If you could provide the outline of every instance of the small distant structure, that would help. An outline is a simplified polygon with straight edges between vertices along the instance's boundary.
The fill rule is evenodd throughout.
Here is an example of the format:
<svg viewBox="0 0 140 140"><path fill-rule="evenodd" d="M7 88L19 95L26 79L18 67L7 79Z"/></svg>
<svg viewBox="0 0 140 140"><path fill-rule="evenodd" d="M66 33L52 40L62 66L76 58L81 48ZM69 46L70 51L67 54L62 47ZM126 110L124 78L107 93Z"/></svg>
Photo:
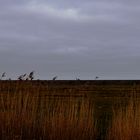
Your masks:
<svg viewBox="0 0 140 140"><path fill-rule="evenodd" d="M81 79L77 78L75 79L78 81Z"/></svg>
<svg viewBox="0 0 140 140"><path fill-rule="evenodd" d="M32 80L34 79L34 75L35 71L34 71L30 72L30 73L28 77L31 81Z"/></svg>
<svg viewBox="0 0 140 140"><path fill-rule="evenodd" d="M96 75L95 80L99 79L98 75L97 77Z"/></svg>
<svg viewBox="0 0 140 140"><path fill-rule="evenodd" d="M28 76L26 73L22 75L21 74L18 78L18 80L33 80L34 78L34 72L36 71L31 71L33 72L30 72Z"/></svg>
<svg viewBox="0 0 140 140"><path fill-rule="evenodd" d="M18 78L18 80L25 80L25 78L27 74L23 74L24 75L20 75Z"/></svg>
<svg viewBox="0 0 140 140"><path fill-rule="evenodd" d="M55 81L58 77L59 76L55 76L55 78L54 76L52 80Z"/></svg>
<svg viewBox="0 0 140 140"><path fill-rule="evenodd" d="M20 75L18 78L18 80L23 80L23 75Z"/></svg>
<svg viewBox="0 0 140 140"><path fill-rule="evenodd" d="M5 72L3 73L2 73L0 81L1 80L5 77L6 77L6 72Z"/></svg>
<svg viewBox="0 0 140 140"><path fill-rule="evenodd" d="M23 77L24 77L28 74L24 74Z"/></svg>
<svg viewBox="0 0 140 140"><path fill-rule="evenodd" d="M26 80L29 80L29 77L26 77Z"/></svg>

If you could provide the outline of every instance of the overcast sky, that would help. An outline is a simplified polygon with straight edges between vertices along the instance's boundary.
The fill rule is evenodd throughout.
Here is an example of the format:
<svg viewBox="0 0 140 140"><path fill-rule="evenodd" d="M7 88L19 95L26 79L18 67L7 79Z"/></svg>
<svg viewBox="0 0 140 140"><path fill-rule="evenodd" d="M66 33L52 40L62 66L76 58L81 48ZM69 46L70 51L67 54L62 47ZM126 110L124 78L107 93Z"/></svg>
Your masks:
<svg viewBox="0 0 140 140"><path fill-rule="evenodd" d="M28 73L33 70L35 71L36 78L43 79L50 79L57 74L58 79L74 79L77 77L81 79L93 79L98 76L102 79L140 79L140 0L130 0L132 1L124 0L0 0L0 72L7 72L7 78L12 77L10 78L16 79L18 75Z"/></svg>

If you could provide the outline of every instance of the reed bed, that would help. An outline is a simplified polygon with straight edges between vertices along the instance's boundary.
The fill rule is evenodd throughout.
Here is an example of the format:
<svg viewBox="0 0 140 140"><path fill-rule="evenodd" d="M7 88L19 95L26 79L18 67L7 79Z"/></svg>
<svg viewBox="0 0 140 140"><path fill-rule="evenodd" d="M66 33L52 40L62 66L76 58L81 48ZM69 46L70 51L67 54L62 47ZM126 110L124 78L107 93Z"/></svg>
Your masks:
<svg viewBox="0 0 140 140"><path fill-rule="evenodd" d="M124 101L124 105L122 102L118 102L115 100L120 98L117 93L117 97L112 93L114 96L110 99L106 101L110 102L115 101L118 106L117 107L112 103L109 104L112 105L113 109L109 109L110 112L107 112L100 117L100 112L102 115L102 109L98 108L94 109L95 105L97 108L99 103L98 98L90 96L82 97L78 93L80 89L76 90L70 89L65 90L65 89L54 88L55 86L50 87L46 85L36 85L30 82L17 81L14 83L1 83L0 88L0 139L3 140L102 140L140 140L140 106L139 99L135 95L135 90L132 99L130 96L130 102L125 105L126 97L121 97ZM104 122L107 113L111 115L108 121L107 126L103 126L100 122ZM100 129L102 130L105 129L105 135L101 136ZM70 95L75 95L75 92L77 96L73 97ZM101 106L102 105L107 102L102 102ZM66 96L60 96L64 94Z"/></svg>
<svg viewBox="0 0 140 140"><path fill-rule="evenodd" d="M58 97L51 98L40 96L40 94L36 89L36 93L34 94L29 93L27 89L27 92L18 91L11 94L11 92L7 92L7 94L0 93L0 139L3 140L60 140L92 140L96 139L96 123L94 119L94 114L93 103L90 99L84 98L78 98L68 97L64 98Z"/></svg>
<svg viewBox="0 0 140 140"><path fill-rule="evenodd" d="M129 103L128 106L124 107L122 107L118 110L119 111L113 110L113 119L112 124L108 132L108 140L140 140L140 103L138 98L131 98Z"/></svg>

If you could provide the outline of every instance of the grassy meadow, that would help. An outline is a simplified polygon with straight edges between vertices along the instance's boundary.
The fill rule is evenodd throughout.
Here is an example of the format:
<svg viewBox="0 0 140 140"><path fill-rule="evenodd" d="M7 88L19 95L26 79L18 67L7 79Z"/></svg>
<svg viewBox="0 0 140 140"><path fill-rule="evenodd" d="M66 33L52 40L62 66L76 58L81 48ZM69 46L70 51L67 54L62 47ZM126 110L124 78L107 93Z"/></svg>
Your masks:
<svg viewBox="0 0 140 140"><path fill-rule="evenodd" d="M0 84L0 139L3 140L101 140L99 139L108 140L140 140L140 105L139 98L136 93L139 87L129 85L130 93L126 94L124 88L118 90L119 95L115 96L117 91L114 90L112 86L102 85L98 85L84 84L80 84L79 81L65 84L60 82L55 83L52 81L48 83L36 81L27 81L29 82L21 81L1 81ZM114 91L114 95L106 91ZM125 84L123 87L127 87Z"/></svg>

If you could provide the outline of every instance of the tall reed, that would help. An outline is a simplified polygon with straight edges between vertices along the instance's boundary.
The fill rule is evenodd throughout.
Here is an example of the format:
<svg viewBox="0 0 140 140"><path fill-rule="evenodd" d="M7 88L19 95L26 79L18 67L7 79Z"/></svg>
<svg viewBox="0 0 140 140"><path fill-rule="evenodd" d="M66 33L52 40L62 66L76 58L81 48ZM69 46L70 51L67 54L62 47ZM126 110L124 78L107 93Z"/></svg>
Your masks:
<svg viewBox="0 0 140 140"><path fill-rule="evenodd" d="M124 109L123 107L117 111L114 110L113 113L113 118L112 125L110 127L108 134L108 140L140 140L140 106L139 99L135 98L131 98L130 101L130 103Z"/></svg>
<svg viewBox="0 0 140 140"><path fill-rule="evenodd" d="M88 99L68 97L64 98L59 97L59 98L54 97L54 98L45 97L41 96L39 92L32 94L27 90L27 92L20 91L13 93L9 92L5 94L0 93L0 140L23 140L27 139L34 140L86 140L92 140L96 138L96 125L94 119L94 111L92 102Z"/></svg>

